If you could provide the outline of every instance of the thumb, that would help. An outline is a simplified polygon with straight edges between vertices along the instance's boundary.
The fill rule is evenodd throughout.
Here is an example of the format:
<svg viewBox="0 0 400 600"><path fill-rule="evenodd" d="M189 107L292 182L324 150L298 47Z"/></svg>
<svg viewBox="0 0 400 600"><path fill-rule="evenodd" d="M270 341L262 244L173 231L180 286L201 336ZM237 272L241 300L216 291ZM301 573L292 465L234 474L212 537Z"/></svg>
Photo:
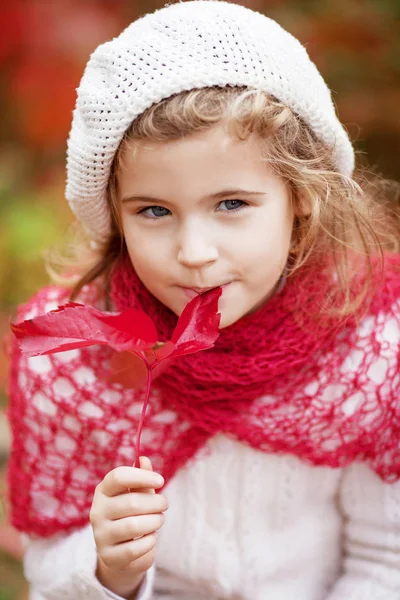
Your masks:
<svg viewBox="0 0 400 600"><path fill-rule="evenodd" d="M144 456L140 456L139 460L139 464L140 464L139 468L146 470L153 471L151 460L148 457Z"/></svg>
<svg viewBox="0 0 400 600"><path fill-rule="evenodd" d="M139 459L139 464L141 469L146 470L153 471L153 469L151 461L148 457L142 455ZM152 488L145 488L141 490L143 494L144 493L154 494L156 493L154 489Z"/></svg>

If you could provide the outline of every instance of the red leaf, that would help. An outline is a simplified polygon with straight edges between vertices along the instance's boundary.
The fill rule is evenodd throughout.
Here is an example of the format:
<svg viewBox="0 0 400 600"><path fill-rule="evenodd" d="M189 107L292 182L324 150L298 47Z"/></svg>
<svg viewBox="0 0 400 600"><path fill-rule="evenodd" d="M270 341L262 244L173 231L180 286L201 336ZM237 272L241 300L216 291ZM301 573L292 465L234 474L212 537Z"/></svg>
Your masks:
<svg viewBox="0 0 400 600"><path fill-rule="evenodd" d="M171 355L174 348L173 342L167 342L154 351L153 350L138 354L127 351L119 353L114 353L110 361L111 374L106 380L112 383L118 383L122 385L126 388L140 389L146 385L148 376L147 369L151 368L153 372L153 379L159 376L167 368L170 363L166 358ZM144 354L148 363L149 368L143 359ZM149 356L151 352L152 356Z"/></svg>
<svg viewBox="0 0 400 600"><path fill-rule="evenodd" d="M11 324L11 329L18 339L22 351L28 356L47 354L97 344L108 345L118 351L128 350L135 351L148 349L157 342L157 333L154 325L150 318L143 312L132 309L116 314L103 312L91 307L75 303L68 303L46 314L23 322L16 325Z"/></svg>
<svg viewBox="0 0 400 600"><path fill-rule="evenodd" d="M119 353L114 353L110 361L111 375L106 379L111 383L118 383L122 385L126 388L131 388L138 389L144 387L147 381L147 366L141 357L130 352L127 351Z"/></svg>
<svg viewBox="0 0 400 600"><path fill-rule="evenodd" d="M111 358L111 375L106 379L111 382L134 388L142 387L147 383L146 395L137 432L135 466L138 466L140 451L140 441L150 394L152 378L164 371L173 357L192 353L212 347L219 335L220 316L217 312L218 308L218 300L222 292L221 288L216 288L193 299L184 309L179 319L171 340L166 342L157 342L157 332L153 322L145 313L132 309L119 313L108 313L77 303L68 303L46 314L15 325L11 324L11 329L18 339L22 351L28 356L51 353L96 344L106 344L118 352Z"/></svg>
<svg viewBox="0 0 400 600"><path fill-rule="evenodd" d="M153 365L154 363L158 363L173 355L175 348L174 344L170 341L163 343L159 342L152 347L152 348L145 351L146 358L150 365Z"/></svg>
<svg viewBox="0 0 400 600"><path fill-rule="evenodd" d="M176 345L171 357L183 355L192 353L212 347L219 335L220 314L218 312L218 300L222 293L221 287L218 287L197 296L187 304L180 317L170 340Z"/></svg>

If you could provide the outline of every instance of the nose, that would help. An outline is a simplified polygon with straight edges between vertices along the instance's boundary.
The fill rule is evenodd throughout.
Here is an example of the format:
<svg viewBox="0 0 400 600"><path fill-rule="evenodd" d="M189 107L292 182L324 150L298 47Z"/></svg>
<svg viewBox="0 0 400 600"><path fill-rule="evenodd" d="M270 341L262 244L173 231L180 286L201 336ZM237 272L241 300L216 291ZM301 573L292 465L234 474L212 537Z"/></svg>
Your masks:
<svg viewBox="0 0 400 600"><path fill-rule="evenodd" d="M219 254L218 249L212 239L211 232L206 230L206 226L201 228L197 223L197 226L186 227L184 231L181 232L178 250L178 262L187 267L198 268L214 262L218 259Z"/></svg>

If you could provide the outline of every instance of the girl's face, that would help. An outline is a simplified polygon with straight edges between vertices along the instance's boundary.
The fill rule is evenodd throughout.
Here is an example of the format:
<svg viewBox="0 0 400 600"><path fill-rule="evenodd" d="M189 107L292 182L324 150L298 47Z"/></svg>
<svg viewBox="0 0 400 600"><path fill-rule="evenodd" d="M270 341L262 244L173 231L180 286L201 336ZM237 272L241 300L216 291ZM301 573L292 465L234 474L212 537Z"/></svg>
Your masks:
<svg viewBox="0 0 400 600"><path fill-rule="evenodd" d="M120 206L122 225L128 251L133 266L144 285L156 298L179 316L187 303L200 292L213 287L223 286L223 292L219 302L222 328L228 326L262 306L272 294L285 266L289 250L294 216L289 189L283 180L274 174L261 159L261 142L254 134L244 141L233 139L220 124L208 130L171 142L136 142L137 153L127 151L124 160L124 167L119 174Z"/></svg>

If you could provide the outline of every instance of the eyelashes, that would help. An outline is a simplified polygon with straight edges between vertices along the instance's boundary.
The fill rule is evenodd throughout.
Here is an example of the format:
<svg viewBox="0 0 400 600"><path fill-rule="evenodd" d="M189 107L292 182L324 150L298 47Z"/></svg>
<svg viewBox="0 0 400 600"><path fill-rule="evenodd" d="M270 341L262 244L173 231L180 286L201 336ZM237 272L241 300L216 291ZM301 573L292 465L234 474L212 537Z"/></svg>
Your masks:
<svg viewBox="0 0 400 600"><path fill-rule="evenodd" d="M160 206L152 206L140 209L137 214L142 218L153 221L160 220L170 215L170 211L164 207ZM223 205L229 205L231 208L233 204L234 205L233 209L219 210L216 212L220 212L231 213L236 214L240 212L245 208L249 206L249 204L241 200L234 199L230 200L221 201L218 206ZM151 216L148 211L155 211ZM239 203L239 206L236 205Z"/></svg>
<svg viewBox="0 0 400 600"><path fill-rule="evenodd" d="M142 209L137 213L141 216L148 219L152 219L159 220L161 217L168 216L164 214L156 214L150 215L149 216L148 211L157 210L166 211L167 213L171 211L169 211L163 207L159 206L151 206L144 209Z"/></svg>

